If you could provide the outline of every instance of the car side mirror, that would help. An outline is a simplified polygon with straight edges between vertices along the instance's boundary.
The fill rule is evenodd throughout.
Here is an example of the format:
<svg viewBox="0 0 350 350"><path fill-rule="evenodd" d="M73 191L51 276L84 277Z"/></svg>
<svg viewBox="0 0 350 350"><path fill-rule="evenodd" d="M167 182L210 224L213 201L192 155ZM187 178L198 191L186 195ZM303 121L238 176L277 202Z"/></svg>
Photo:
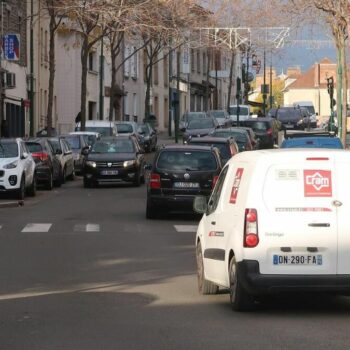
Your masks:
<svg viewBox="0 0 350 350"><path fill-rule="evenodd" d="M22 155L21 159L27 159L29 155L27 152L24 152Z"/></svg>
<svg viewBox="0 0 350 350"><path fill-rule="evenodd" d="M180 128L181 133L182 132L185 132L187 130L185 129L187 128L184 127Z"/></svg>
<svg viewBox="0 0 350 350"><path fill-rule="evenodd" d="M86 147L82 148L81 154L85 156L87 156L88 155L90 150L89 146L84 146Z"/></svg>
<svg viewBox="0 0 350 350"><path fill-rule="evenodd" d="M56 154L57 155L61 155L62 153L63 152L59 149L56 149L55 155Z"/></svg>
<svg viewBox="0 0 350 350"><path fill-rule="evenodd" d="M148 171L152 170L152 164L146 164L144 167L145 170L150 170Z"/></svg>
<svg viewBox="0 0 350 350"><path fill-rule="evenodd" d="M193 204L193 208L195 212L199 214L203 214L206 213L208 208L207 201L205 196L195 196Z"/></svg>

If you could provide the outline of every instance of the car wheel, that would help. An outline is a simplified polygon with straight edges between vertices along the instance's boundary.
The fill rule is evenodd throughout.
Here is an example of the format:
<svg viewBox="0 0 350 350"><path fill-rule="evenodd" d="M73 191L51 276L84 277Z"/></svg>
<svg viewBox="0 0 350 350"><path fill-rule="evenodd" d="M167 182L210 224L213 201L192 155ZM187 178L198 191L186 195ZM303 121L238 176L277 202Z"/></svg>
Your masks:
<svg viewBox="0 0 350 350"><path fill-rule="evenodd" d="M17 190L16 195L16 199L20 200L24 200L25 196L25 176L26 175L22 174L20 185L20 188Z"/></svg>
<svg viewBox="0 0 350 350"><path fill-rule="evenodd" d="M230 291L230 302L233 310L238 311L245 311L253 309L254 305L254 297L247 292L242 285L238 278L237 273L237 267L235 257L232 257L229 266Z"/></svg>
<svg viewBox="0 0 350 350"><path fill-rule="evenodd" d="M49 174L49 179L47 181L46 186L46 190L47 190L51 191L53 188L53 176L51 172Z"/></svg>
<svg viewBox="0 0 350 350"><path fill-rule="evenodd" d="M66 168L64 167L61 172L61 182L63 185L66 181Z"/></svg>
<svg viewBox="0 0 350 350"><path fill-rule="evenodd" d="M28 190L28 195L32 197L36 196L36 177L34 173L32 183Z"/></svg>
<svg viewBox="0 0 350 350"><path fill-rule="evenodd" d="M149 199L147 199L146 210L146 218L149 219L156 219L157 215L157 210L156 206L153 205Z"/></svg>
<svg viewBox="0 0 350 350"><path fill-rule="evenodd" d="M218 291L218 286L215 284L205 279L204 274L204 269L203 258L201 245L200 241L197 245L196 249L197 271L197 275L198 289L200 294L205 295L212 295L217 293Z"/></svg>

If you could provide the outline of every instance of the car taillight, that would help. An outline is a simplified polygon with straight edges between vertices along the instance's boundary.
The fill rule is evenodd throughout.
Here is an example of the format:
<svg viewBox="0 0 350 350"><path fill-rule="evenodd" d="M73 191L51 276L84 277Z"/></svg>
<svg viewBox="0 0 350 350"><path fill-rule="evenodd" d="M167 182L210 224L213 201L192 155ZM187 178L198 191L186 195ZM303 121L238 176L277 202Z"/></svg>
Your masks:
<svg viewBox="0 0 350 350"><path fill-rule="evenodd" d="M150 188L153 189L157 189L161 188L161 182L160 175L155 173L151 173L150 178Z"/></svg>
<svg viewBox="0 0 350 350"><path fill-rule="evenodd" d="M269 135L272 135L273 131L272 128L269 128L267 131L268 136Z"/></svg>
<svg viewBox="0 0 350 350"><path fill-rule="evenodd" d="M257 246L259 242L258 229L258 218L256 209L246 209L245 211L245 215L244 236L244 241L243 243L244 247L249 248L253 248Z"/></svg>
<svg viewBox="0 0 350 350"><path fill-rule="evenodd" d="M48 154L44 152L35 152L37 153L32 153L32 157L35 158L39 159L40 161L44 161L48 160Z"/></svg>
<svg viewBox="0 0 350 350"><path fill-rule="evenodd" d="M219 176L217 175L216 174L213 178L212 184L212 188L213 190L217 182Z"/></svg>

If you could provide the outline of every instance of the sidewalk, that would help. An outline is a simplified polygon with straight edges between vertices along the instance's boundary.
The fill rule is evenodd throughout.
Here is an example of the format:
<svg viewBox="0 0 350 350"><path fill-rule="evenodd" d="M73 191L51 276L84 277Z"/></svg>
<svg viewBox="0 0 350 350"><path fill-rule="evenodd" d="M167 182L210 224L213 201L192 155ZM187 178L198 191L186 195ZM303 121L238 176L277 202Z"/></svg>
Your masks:
<svg viewBox="0 0 350 350"><path fill-rule="evenodd" d="M175 138L174 133L173 131L171 138L168 134L168 131L160 131L162 132L158 132L158 140L157 144L160 145L176 144L175 143ZM182 138L179 137L178 143L181 144L182 144Z"/></svg>

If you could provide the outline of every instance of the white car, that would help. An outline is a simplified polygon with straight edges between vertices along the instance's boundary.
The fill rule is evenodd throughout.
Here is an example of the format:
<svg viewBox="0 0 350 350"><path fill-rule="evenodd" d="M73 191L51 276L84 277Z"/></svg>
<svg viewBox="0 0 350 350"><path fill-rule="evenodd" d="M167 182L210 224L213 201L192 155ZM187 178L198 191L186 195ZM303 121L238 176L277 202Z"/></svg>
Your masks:
<svg viewBox="0 0 350 350"><path fill-rule="evenodd" d="M36 192L35 163L24 142L20 139L0 139L0 192L13 192L18 200L24 200L26 190L30 196L35 196Z"/></svg>
<svg viewBox="0 0 350 350"><path fill-rule="evenodd" d="M199 291L203 294L215 294L220 286L230 289L230 300L234 310L244 310L252 308L257 298L262 295L287 292L311 292L350 293L350 222L348 217L350 210L350 188L349 184L350 162L350 153L344 150L308 149L288 149L284 150L269 150L240 153L230 160L220 174L208 204L204 197L195 197L194 208L197 212L204 213L199 225L196 237Z"/></svg>

